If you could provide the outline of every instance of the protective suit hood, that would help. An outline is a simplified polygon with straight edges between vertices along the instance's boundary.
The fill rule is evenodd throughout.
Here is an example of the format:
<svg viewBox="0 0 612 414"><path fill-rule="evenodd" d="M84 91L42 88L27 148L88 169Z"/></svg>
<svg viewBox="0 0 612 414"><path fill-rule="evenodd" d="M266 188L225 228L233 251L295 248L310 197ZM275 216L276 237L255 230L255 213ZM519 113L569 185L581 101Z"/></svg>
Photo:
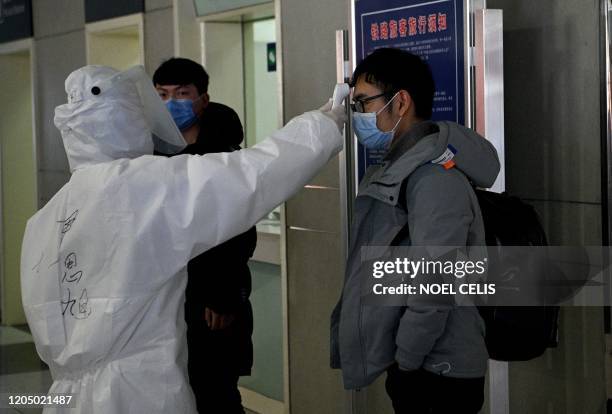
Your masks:
<svg viewBox="0 0 612 414"><path fill-rule="evenodd" d="M163 149L165 153L174 153L180 151L186 144L168 112L155 91L150 80L140 65L121 72L109 67L101 66L86 66L71 73L65 81L65 88L69 102L56 108L54 121L62 136L71 171L86 166L123 158L136 158L143 155L152 154L154 147Z"/></svg>

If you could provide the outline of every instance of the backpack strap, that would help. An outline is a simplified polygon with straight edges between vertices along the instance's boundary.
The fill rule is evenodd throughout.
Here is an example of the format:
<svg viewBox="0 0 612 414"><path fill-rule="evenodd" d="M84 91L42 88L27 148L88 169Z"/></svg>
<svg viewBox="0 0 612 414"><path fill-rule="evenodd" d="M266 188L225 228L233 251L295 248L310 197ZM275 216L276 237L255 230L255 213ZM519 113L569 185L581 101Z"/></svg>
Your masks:
<svg viewBox="0 0 612 414"><path fill-rule="evenodd" d="M449 144L445 152L437 159L430 161L430 163L442 165L446 171L456 166L453 159L457 151L453 146ZM397 204L407 215L408 213L406 197L407 186L410 175L405 177L401 183ZM395 236L390 245L395 246L405 238L409 237L408 221L406 219L406 222L398 234Z"/></svg>
<svg viewBox="0 0 612 414"><path fill-rule="evenodd" d="M441 158L430 162L433 163L437 163L443 166L447 170L454 167L454 163L452 159L457 151L450 145ZM407 215L408 213L406 197L407 186L410 175L405 177L401 183L397 204ZM404 239L410 236L407 219L406 222L397 235L395 236L390 245L393 246L397 246Z"/></svg>
<svg viewBox="0 0 612 414"><path fill-rule="evenodd" d="M405 177L401 184L400 191L398 197L397 205L406 213L406 218L408 213L407 209L406 198L406 191L408 179L410 177ZM390 246L398 246L401 241L409 237L410 234L409 229L408 221L407 219L403 226L393 239L390 244Z"/></svg>

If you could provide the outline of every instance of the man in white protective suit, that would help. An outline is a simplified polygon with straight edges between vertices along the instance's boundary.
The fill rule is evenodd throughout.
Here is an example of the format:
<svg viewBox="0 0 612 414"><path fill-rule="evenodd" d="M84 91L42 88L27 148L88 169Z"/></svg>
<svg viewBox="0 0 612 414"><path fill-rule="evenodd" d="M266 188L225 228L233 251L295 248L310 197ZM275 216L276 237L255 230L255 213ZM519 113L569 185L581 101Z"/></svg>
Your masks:
<svg viewBox="0 0 612 414"><path fill-rule="evenodd" d="M187 155L170 158L152 156L154 147L162 152L180 151L186 144L141 66L120 72L108 67L88 66L71 73L65 84L69 102L56 108L55 124L61 132L72 173L70 181L28 222L23 242L21 272L23 303L39 356L48 364L54 381L48 393L74 393L74 408L47 408L45 412L110 414L155 413L187 414L196 412L193 396L187 381L184 306L187 262L193 257L253 226L258 220L305 185L342 147L343 108L330 109L332 104L297 117L262 143L241 151L200 156Z"/></svg>

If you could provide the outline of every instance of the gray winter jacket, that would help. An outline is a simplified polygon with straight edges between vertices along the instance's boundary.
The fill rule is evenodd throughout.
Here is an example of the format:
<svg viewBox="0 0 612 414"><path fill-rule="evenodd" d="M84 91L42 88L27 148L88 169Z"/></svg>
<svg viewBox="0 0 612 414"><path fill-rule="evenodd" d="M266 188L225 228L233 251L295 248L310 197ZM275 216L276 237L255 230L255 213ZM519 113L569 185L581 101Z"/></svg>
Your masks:
<svg viewBox="0 0 612 414"><path fill-rule="evenodd" d="M361 262L361 246L389 246L407 221L410 235L399 244L411 246L472 246L485 245L484 224L472 184L481 187L490 187L497 176L500 166L496 151L489 142L471 130L451 122L423 122L415 126L395 143L380 166L370 167L361 181L354 209L348 259L342 296L332 315L331 328L331 367L342 369L345 388L356 389L370 384L391 365L397 362L402 369L413 370L421 368L438 374L460 378L472 378L485 376L488 356L484 340L484 323L475 307L453 307L409 306L405 307L365 306L362 302L359 277ZM449 144L457 151L454 157L455 168L446 169L441 165L430 163L445 152ZM397 204L402 182L407 179L404 203Z"/></svg>

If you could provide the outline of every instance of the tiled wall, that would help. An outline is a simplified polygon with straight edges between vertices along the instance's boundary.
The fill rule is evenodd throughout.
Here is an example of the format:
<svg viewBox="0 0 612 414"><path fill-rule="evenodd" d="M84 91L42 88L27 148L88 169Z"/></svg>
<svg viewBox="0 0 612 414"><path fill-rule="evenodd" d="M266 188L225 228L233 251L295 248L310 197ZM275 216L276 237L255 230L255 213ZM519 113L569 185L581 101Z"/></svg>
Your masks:
<svg viewBox="0 0 612 414"><path fill-rule="evenodd" d="M329 324L331 311L339 297L343 279L343 262L339 224L340 220L339 165L335 157L310 184L319 187L305 189L286 204L289 341L289 370L291 414L310 413L333 414L345 412L345 395L339 373L329 368ZM331 2L324 0L281 0L283 87L285 121L306 111L318 108L330 98L336 81L335 52L335 30L348 28L349 14L349 0Z"/></svg>
<svg viewBox="0 0 612 414"><path fill-rule="evenodd" d="M40 179L39 206L44 205L69 179L68 163L59 131L54 127L53 120L55 107L66 102L66 95L64 91L64 81L70 72L86 64L84 20L84 2L77 0L41 0L33 3L33 13L35 44L35 70L37 130L37 137L39 152L39 175Z"/></svg>
<svg viewBox="0 0 612 414"><path fill-rule="evenodd" d="M598 245L602 243L600 157L599 0L551 0L534 2L530 0L488 0L487 7L504 9L505 123L507 191L531 202L541 215L550 243L554 245ZM534 361L510 364L510 412L533 413L547 412L562 413L600 413L605 402L603 311L598 308L563 308L561 317L560 346Z"/></svg>

